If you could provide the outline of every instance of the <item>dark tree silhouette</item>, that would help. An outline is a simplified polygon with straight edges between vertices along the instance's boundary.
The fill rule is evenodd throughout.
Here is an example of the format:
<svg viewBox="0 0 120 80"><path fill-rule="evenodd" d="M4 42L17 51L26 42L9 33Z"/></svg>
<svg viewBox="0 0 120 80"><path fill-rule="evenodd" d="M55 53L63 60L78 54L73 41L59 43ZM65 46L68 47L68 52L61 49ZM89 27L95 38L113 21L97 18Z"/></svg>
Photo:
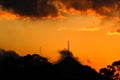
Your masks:
<svg viewBox="0 0 120 80"><path fill-rule="evenodd" d="M15 51L9 50L0 49L0 60L2 60L6 58L11 57L16 59L20 57L19 56Z"/></svg>
<svg viewBox="0 0 120 80"><path fill-rule="evenodd" d="M75 59L72 53L73 52L71 52L67 50L62 50L61 52L60 50L61 57L59 61L59 62L54 65L55 67L55 72L56 70L58 75L57 76L64 80L65 79L79 80L83 79L84 80L104 80L104 78L98 74L95 70L88 66L84 65L83 65Z"/></svg>
<svg viewBox="0 0 120 80"><path fill-rule="evenodd" d="M105 77L109 80L120 80L120 61L116 61L111 64L113 65L108 65L107 68L101 68L99 72L99 73Z"/></svg>
<svg viewBox="0 0 120 80"><path fill-rule="evenodd" d="M13 51L8 51L1 49L0 52L0 69L0 73L2 73L1 77L4 76L9 77L9 79L17 79L13 76L15 76L21 79L32 79L37 80L35 79L40 79L47 80L45 79L56 80L65 80L63 79L69 80L67 79L74 80L105 80L105 77L107 76L101 75L98 73L93 69L89 66L85 65L83 65L75 59L72 53L68 50L64 50L60 51L61 56L60 59L61 60L58 60L56 64L53 64L48 61L47 58L41 56L37 54L28 54L24 56L19 56ZM1 55L8 55L4 57L1 57ZM108 76L108 78L111 74L109 76L108 73L110 72L106 73ZM114 63L114 65L118 64L119 63ZM7 54L11 54L9 55ZM13 55L14 53L14 57ZM12 54L12 57L11 55ZM104 73L104 70L103 71Z"/></svg>

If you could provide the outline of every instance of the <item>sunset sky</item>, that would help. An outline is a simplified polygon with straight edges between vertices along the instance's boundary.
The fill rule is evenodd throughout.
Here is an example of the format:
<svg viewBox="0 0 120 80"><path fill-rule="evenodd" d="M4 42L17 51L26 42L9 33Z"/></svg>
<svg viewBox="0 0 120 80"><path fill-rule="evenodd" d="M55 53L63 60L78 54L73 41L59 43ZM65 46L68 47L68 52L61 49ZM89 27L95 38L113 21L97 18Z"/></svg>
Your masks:
<svg viewBox="0 0 120 80"><path fill-rule="evenodd" d="M103 67L105 67L109 64L112 64L112 62L120 59L120 5L120 0L25 0L0 0L0 48L2 48L8 50L15 50L18 54L23 55L25 55L29 53L33 54L34 53L40 53L40 47L41 49L41 55L45 56L46 57L51 61L55 61L57 60L59 56L58 51L67 48L67 42L69 39L70 43L70 49L74 56L78 58L81 63L89 65L97 70L98 70Z"/></svg>

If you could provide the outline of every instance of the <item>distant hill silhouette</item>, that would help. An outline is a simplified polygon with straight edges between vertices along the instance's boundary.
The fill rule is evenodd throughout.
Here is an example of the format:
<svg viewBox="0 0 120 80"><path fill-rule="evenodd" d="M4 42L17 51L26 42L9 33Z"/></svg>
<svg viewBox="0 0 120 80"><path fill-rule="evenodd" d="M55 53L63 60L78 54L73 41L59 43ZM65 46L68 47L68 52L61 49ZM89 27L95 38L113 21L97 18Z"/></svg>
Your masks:
<svg viewBox="0 0 120 80"><path fill-rule="evenodd" d="M71 80L113 80L109 78L108 78L100 73L100 74L93 69L89 66L85 65L83 65L75 59L72 53L68 50L64 50L60 51L61 56L57 63L55 64L50 63L47 59L47 58L41 56L37 54L32 54L34 55L28 54L25 56L19 56L13 51L8 51L1 49L0 51L0 55L1 54L7 55L7 57L0 57L1 58L0 61L0 73L2 73L1 75L4 79L9 77L10 80L12 79L16 79L16 77L20 79L31 79L36 80L36 79L40 80L44 80L48 79L53 80ZM11 53L15 55L15 56L8 55L11 54ZM5 52L6 53L1 53L1 52ZM3 77L4 76L5 76L7 77Z"/></svg>

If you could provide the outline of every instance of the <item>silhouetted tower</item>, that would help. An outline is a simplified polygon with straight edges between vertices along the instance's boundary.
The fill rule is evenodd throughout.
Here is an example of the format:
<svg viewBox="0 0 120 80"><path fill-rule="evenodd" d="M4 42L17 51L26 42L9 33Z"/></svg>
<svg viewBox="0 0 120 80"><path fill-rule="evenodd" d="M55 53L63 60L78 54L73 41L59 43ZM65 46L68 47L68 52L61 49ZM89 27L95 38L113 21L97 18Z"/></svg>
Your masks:
<svg viewBox="0 0 120 80"><path fill-rule="evenodd" d="M69 41L68 39L68 52L70 50L70 46Z"/></svg>

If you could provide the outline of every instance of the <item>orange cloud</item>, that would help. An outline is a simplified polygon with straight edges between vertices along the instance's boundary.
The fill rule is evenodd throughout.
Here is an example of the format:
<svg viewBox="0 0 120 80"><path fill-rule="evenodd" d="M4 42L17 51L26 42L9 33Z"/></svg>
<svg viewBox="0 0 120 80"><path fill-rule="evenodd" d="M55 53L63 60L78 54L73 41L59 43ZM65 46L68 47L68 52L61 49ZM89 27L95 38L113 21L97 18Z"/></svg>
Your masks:
<svg viewBox="0 0 120 80"><path fill-rule="evenodd" d="M100 29L101 28L95 27L90 27L78 28L73 28L61 27L63 28L58 28L58 31L99 31Z"/></svg>
<svg viewBox="0 0 120 80"><path fill-rule="evenodd" d="M14 14L3 11L0 11L0 17L7 19L15 19L19 17L20 16L18 16Z"/></svg>
<svg viewBox="0 0 120 80"><path fill-rule="evenodd" d="M97 27L93 27L95 28L79 28L75 30L77 31L99 31L101 29Z"/></svg>
<svg viewBox="0 0 120 80"><path fill-rule="evenodd" d="M109 32L106 34L111 35L120 35L120 32Z"/></svg>

